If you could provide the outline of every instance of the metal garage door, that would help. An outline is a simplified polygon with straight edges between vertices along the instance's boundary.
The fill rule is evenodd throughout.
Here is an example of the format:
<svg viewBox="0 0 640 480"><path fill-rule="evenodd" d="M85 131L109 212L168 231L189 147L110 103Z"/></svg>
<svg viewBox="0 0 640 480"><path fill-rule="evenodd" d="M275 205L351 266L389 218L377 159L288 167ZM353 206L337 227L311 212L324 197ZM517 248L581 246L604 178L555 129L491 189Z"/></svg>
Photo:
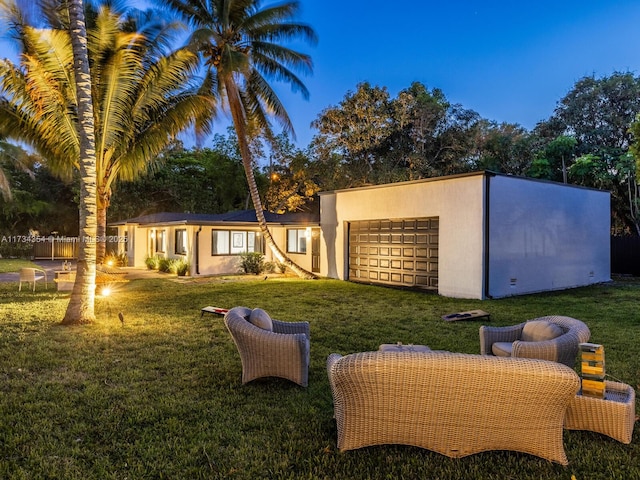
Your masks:
<svg viewBox="0 0 640 480"><path fill-rule="evenodd" d="M353 221L349 223L349 279L353 281L430 289L436 289L438 284L438 217L417 219Z"/></svg>

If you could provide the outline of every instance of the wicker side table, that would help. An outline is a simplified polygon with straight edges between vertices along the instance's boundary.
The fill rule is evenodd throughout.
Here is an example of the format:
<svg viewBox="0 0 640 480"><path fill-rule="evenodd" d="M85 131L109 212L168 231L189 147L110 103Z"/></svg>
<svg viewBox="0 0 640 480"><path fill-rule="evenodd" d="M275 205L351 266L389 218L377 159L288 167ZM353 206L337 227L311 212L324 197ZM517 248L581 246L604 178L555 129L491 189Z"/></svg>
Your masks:
<svg viewBox="0 0 640 480"><path fill-rule="evenodd" d="M601 433L628 445L631 442L635 419L635 390L630 386L620 382L606 381L605 385L606 391L604 399L585 396L578 393L570 403L565 414L564 427L571 430L586 430Z"/></svg>

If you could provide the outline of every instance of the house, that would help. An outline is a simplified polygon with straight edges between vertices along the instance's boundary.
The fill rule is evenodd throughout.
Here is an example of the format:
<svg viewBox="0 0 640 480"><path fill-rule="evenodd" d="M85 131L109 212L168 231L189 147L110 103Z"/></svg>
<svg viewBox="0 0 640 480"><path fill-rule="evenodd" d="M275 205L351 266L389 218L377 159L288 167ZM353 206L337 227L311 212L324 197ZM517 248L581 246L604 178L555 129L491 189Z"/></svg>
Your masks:
<svg viewBox="0 0 640 480"><path fill-rule="evenodd" d="M265 254L265 261L275 261L266 245L253 210L245 210L219 214L161 213L146 215L110 224L118 229L118 237L121 241L118 252L126 254L129 266L142 267L148 257L158 256L183 259L189 262L191 276L237 273L239 269L239 254L246 252L260 252ZM320 232L317 214L304 213L275 214L264 212L272 236L278 245L286 247L286 251L290 258L307 270L319 272L319 244Z"/></svg>
<svg viewBox="0 0 640 480"><path fill-rule="evenodd" d="M448 297L477 299L495 298L582 286L610 280L610 193L581 187L487 172L467 174L333 191L320 192L320 215L298 214L266 215L274 239L300 266L321 276L352 281L429 290ZM119 235L127 237L129 265L141 266L148 255L184 256L191 262L193 276L237 272L237 254L247 250L264 251L254 211L243 211L219 215L170 214L150 215L117 223ZM270 252L265 252L268 261L272 259Z"/></svg>

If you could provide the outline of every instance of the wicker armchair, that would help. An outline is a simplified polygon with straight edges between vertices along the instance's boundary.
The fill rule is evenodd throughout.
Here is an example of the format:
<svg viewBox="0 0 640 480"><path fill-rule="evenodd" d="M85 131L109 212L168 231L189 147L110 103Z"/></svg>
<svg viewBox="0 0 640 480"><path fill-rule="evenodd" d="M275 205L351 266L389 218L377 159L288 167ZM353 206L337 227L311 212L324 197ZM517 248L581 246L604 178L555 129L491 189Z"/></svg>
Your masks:
<svg viewBox="0 0 640 480"><path fill-rule="evenodd" d="M567 316L545 316L515 325L504 327L481 326L479 330L481 355L496 355L496 343L507 344L509 352L505 353L503 348L502 354L514 357L543 359L562 363L573 368L578 352L580 343L588 342L590 335L590 329L581 321ZM551 323L561 328L562 334L552 339L540 341L522 341L523 330L526 324L534 321L542 321Z"/></svg>
<svg viewBox="0 0 640 480"><path fill-rule="evenodd" d="M242 366L242 384L263 377L278 377L286 379L304 387L308 386L308 372L310 353L310 328L308 322L286 322L270 319L272 326L272 331L256 326L248 321L253 310L245 307L236 307L229 310L224 317L224 322L232 337L240 355Z"/></svg>
<svg viewBox="0 0 640 480"><path fill-rule="evenodd" d="M28 284L32 284L33 290L35 293L36 283L39 280L44 280L45 284L45 290L47 287L47 280L46 271L41 269L35 268L21 268L19 278L19 291L21 291L21 287L23 282Z"/></svg>
<svg viewBox="0 0 640 480"><path fill-rule="evenodd" d="M505 358L445 352L376 352L357 353L344 356L333 354L327 358L327 369L334 402L334 410L337 427L337 447L342 451L375 445L392 444L411 445L431 450L450 457L457 458L489 450L511 450L530 454L565 465L568 461L563 446L563 421L567 407L579 388L580 381L576 372L562 364L540 360Z"/></svg>

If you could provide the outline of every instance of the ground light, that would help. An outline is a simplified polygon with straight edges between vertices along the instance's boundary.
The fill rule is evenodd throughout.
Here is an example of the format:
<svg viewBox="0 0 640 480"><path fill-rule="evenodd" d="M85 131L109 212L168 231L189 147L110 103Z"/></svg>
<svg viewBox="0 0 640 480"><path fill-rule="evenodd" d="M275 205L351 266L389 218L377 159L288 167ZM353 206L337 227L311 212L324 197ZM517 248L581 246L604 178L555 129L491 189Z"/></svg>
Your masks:
<svg viewBox="0 0 640 480"><path fill-rule="evenodd" d="M107 319L111 319L111 303L110 299L112 295L113 291L110 285L105 285L101 287L100 286L99 295L99 296L106 300L105 301L107 306Z"/></svg>

